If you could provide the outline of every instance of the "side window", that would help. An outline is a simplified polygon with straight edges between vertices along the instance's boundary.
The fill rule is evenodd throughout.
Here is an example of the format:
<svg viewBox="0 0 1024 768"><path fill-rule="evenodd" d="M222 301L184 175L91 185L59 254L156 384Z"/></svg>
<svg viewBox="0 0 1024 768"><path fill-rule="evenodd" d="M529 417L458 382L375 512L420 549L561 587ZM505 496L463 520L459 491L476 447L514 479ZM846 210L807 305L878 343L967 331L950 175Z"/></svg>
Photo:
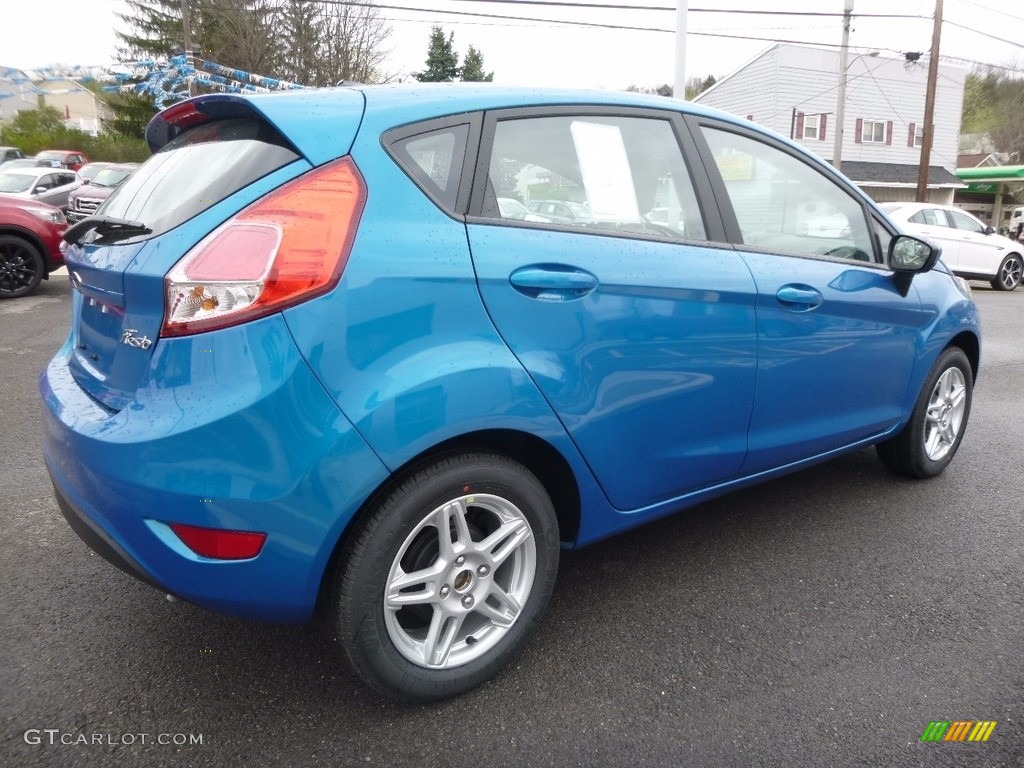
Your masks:
<svg viewBox="0 0 1024 768"><path fill-rule="evenodd" d="M706 240L706 231L687 168L671 123L664 119L610 116L560 116L499 120L496 124L482 211L484 217L503 218L498 200L516 200L534 214L525 221L537 226L553 225L586 231L617 232L671 239Z"/></svg>
<svg viewBox="0 0 1024 768"><path fill-rule="evenodd" d="M392 155L423 191L442 207L451 212L456 207L463 168L469 128L468 124L459 124L395 140L387 145Z"/></svg>
<svg viewBox="0 0 1024 768"><path fill-rule="evenodd" d="M948 215L952 218L954 225L956 229L981 234L985 232L985 226L969 215L956 211L947 211Z"/></svg>
<svg viewBox="0 0 1024 768"><path fill-rule="evenodd" d="M804 255L818 255L870 262L876 261L873 241L861 203L822 173L792 155L768 144L731 132L705 127L703 132L725 185L737 219L744 244L755 248Z"/></svg>

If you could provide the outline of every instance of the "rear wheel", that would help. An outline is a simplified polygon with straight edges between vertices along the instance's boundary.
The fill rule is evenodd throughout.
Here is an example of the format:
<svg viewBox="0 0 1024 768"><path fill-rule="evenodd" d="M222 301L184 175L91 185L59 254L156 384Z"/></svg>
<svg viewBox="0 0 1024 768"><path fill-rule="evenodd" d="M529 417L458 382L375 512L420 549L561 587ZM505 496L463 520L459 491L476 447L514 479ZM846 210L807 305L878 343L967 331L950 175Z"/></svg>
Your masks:
<svg viewBox="0 0 1024 768"><path fill-rule="evenodd" d="M44 265L42 257L37 248L30 242L16 235L2 235L0 239L0 299L9 298L16 298L27 295L37 288L44 274Z"/></svg>
<svg viewBox="0 0 1024 768"><path fill-rule="evenodd" d="M920 478L932 477L941 473L953 458L963 438L971 408L973 384L972 369L963 351L952 346L943 352L931 370L920 394L909 422L897 436L875 447L879 458L888 467L898 473Z"/></svg>
<svg viewBox="0 0 1024 768"><path fill-rule="evenodd" d="M558 565L559 537L553 505L541 484L524 466L504 457L490 454L464 454L438 460L415 473L375 506L355 531L334 576L331 604L334 629L357 674L368 684L394 698L428 702L457 695L486 681L514 658L541 616L551 594Z"/></svg>
<svg viewBox="0 0 1024 768"><path fill-rule="evenodd" d="M1024 263L1021 256L1015 253L1011 253L1004 258L999 268L997 275L991 282L992 287L997 290L1012 291L1016 289L1021 282Z"/></svg>

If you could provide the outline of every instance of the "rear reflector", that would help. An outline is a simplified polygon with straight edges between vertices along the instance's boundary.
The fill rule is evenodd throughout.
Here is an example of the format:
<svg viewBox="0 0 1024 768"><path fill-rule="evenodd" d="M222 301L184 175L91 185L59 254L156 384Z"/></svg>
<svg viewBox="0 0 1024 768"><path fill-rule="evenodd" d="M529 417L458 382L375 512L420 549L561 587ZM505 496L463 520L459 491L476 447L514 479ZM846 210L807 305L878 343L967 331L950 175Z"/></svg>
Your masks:
<svg viewBox="0 0 1024 768"><path fill-rule="evenodd" d="M266 539L266 533L225 530L193 526L171 522L170 527L186 546L198 555L213 559L232 560L249 559L257 556L261 550Z"/></svg>
<svg viewBox="0 0 1024 768"><path fill-rule="evenodd" d="M365 185L351 158L345 157L314 170L277 189L227 221L198 244L174 266L165 279L166 305L162 336L179 336L230 326L264 316L330 291L337 285L348 258L365 201Z"/></svg>

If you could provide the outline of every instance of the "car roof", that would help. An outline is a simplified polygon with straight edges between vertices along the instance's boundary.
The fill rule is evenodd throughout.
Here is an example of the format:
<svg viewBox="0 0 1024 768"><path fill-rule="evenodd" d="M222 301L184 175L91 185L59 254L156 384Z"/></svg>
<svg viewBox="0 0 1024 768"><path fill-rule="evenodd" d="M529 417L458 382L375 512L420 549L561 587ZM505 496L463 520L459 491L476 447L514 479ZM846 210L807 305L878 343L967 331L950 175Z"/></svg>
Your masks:
<svg viewBox="0 0 1024 768"><path fill-rule="evenodd" d="M373 130L384 129L431 118L492 109L545 106L584 105L599 107L625 107L665 110L712 117L739 125L750 125L736 116L700 105L659 96L620 91L516 87L463 83L422 83L414 84L357 85L333 88L296 90L247 95L218 93L201 95L173 105L155 116L147 128L146 137L155 152L184 129L174 125L174 116L180 116L190 103L213 118L258 113L273 124L315 165L332 159L330 142L324 142L324 125L334 125L339 134L351 130L351 120L346 126L343 117L373 116ZM309 115L318 115L320 119L311 120Z"/></svg>

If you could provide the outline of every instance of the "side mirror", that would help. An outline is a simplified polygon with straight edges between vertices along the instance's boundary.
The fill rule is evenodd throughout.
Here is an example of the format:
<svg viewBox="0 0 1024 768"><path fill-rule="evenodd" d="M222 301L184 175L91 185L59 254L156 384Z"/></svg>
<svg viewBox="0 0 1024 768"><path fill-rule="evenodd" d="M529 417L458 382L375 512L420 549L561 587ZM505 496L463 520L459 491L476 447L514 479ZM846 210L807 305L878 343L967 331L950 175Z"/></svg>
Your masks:
<svg viewBox="0 0 1024 768"><path fill-rule="evenodd" d="M996 231L994 227L990 225L985 228L984 233L986 235L990 235L995 233Z"/></svg>
<svg viewBox="0 0 1024 768"><path fill-rule="evenodd" d="M899 273L915 274L929 271L933 268L941 254L941 249L915 237L905 235L901 235L892 239L889 248L889 267Z"/></svg>
<svg viewBox="0 0 1024 768"><path fill-rule="evenodd" d="M905 296L909 293L910 285L915 274L927 272L933 268L941 254L941 249L915 237L904 235L899 235L891 240L889 248L888 259L889 266L895 273L894 277L896 285L901 295Z"/></svg>
<svg viewBox="0 0 1024 768"><path fill-rule="evenodd" d="M42 194L47 191L47 187L40 185L33 189L31 194L36 195Z"/></svg>

